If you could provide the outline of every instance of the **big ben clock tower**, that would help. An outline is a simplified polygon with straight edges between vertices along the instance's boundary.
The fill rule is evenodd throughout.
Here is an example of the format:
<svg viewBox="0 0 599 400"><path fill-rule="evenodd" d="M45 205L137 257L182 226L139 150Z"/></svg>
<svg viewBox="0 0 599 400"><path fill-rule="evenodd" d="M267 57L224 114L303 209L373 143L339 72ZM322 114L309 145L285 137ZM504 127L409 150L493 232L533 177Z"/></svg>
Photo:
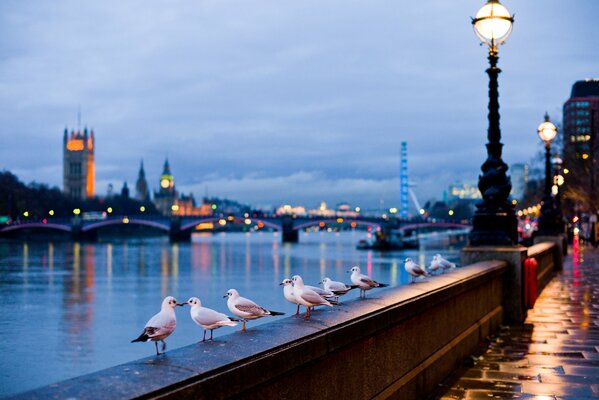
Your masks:
<svg viewBox="0 0 599 400"><path fill-rule="evenodd" d="M173 176L170 170L168 159L166 159L164 165L163 171L160 177L160 187L159 191L154 193L154 202L158 210L165 215L169 215L173 213L173 205L175 205L178 197L177 193L175 189Z"/></svg>

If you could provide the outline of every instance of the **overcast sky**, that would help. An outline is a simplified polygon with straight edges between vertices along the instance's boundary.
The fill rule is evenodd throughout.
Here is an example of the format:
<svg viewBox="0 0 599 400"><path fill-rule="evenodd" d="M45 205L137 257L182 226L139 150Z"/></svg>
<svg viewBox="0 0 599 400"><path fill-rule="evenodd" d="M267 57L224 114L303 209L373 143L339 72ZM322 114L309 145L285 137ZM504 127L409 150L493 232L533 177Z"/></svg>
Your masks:
<svg viewBox="0 0 599 400"><path fill-rule="evenodd" d="M34 180L62 187L62 137L64 128L77 128L77 108L81 104L82 122L96 133L96 193L103 195L109 182L119 189L125 180L133 187L142 157L150 187L155 190L164 160L168 155L177 188L201 198L205 193L258 205L337 203L343 200L364 207L397 206L399 194L399 153L401 141L408 141L410 179L421 202L441 194L453 181L476 181L486 150L488 86L486 48L479 45L469 20L485 2L436 0L416 1L308 1L201 1L37 1L3 0L0 4L0 169L8 169L27 182ZM547 110L554 120L561 121L561 108L575 81L599 76L599 0L505 0L505 4L517 19L511 36L500 50L500 108L505 161L509 164L528 161L541 146L535 130Z"/></svg>

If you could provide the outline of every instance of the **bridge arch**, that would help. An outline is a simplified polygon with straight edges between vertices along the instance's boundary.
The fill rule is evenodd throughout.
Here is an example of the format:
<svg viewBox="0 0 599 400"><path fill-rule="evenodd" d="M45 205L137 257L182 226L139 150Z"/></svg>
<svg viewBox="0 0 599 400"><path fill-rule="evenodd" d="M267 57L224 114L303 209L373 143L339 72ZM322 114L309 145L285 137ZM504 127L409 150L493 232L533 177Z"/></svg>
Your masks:
<svg viewBox="0 0 599 400"><path fill-rule="evenodd" d="M48 223L36 222L34 223L24 223L11 225L7 226L0 230L0 232L8 232L26 229L42 229L57 230L70 233L72 230L70 226L60 224Z"/></svg>
<svg viewBox="0 0 599 400"><path fill-rule="evenodd" d="M316 220L302 223L293 226L293 230L299 230L319 225L322 223L349 224L354 223L357 225L369 226L373 226L378 228L382 228L382 224L375 222L367 221L355 219L345 219L344 218L342 222L338 222L338 218L328 219Z"/></svg>
<svg viewBox="0 0 599 400"><path fill-rule="evenodd" d="M117 225L139 225L146 226L158 229L166 232L170 232L170 226L157 222L149 220L132 218L127 218L125 223L125 218L121 218L115 219L104 220L86 225L81 228L81 232L87 232L98 229L103 227Z"/></svg>

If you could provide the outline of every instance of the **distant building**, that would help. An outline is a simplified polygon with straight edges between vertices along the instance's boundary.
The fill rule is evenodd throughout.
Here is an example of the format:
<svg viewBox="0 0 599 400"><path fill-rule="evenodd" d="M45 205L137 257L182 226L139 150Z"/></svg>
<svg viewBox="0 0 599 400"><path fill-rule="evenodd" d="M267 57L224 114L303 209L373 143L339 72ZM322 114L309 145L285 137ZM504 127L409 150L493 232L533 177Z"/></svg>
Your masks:
<svg viewBox="0 0 599 400"><path fill-rule="evenodd" d="M308 215L312 216L327 217L331 217L335 216L335 210L329 209L328 208L326 202L322 201L319 206L318 209L312 209L307 211Z"/></svg>
<svg viewBox="0 0 599 400"><path fill-rule="evenodd" d="M568 191L577 203L587 209L593 209L592 204L597 204L596 193L590 194L590 187L597 187L597 181L599 173L597 159L599 155L596 150L599 139L599 79L591 79L582 81L578 81L573 85L570 98L566 101L563 107L563 172L572 171L565 180ZM592 175L595 179L594 186L590 180Z"/></svg>
<svg viewBox="0 0 599 400"><path fill-rule="evenodd" d="M306 216L307 214L305 207L301 206L284 205L279 207L276 211L276 215L287 215Z"/></svg>
<svg viewBox="0 0 599 400"><path fill-rule="evenodd" d="M352 209L348 203L338 203L336 207L336 215L339 217L353 218L357 218L359 215L359 211L356 211L356 209Z"/></svg>
<svg viewBox="0 0 599 400"><path fill-rule="evenodd" d="M512 190L511 194L512 198L519 201L523 199L526 189L528 182L528 178L529 168L527 164L522 163L513 164L510 168L511 174Z"/></svg>
<svg viewBox="0 0 599 400"><path fill-rule="evenodd" d="M163 171L160 177L159 184L160 185L159 190L154 192L154 203L159 212L160 212L164 215L170 215L174 211L173 206L175 206L178 194L175 188L173 175L170 170L171 169L167 158L164 164Z"/></svg>
<svg viewBox="0 0 599 400"><path fill-rule="evenodd" d="M76 199L82 199L94 197L95 174L94 163L94 154L95 142L93 130L88 133L87 127L82 131L72 131L69 135L67 127L65 128L63 142L63 192L69 196Z"/></svg>
<svg viewBox="0 0 599 400"><path fill-rule="evenodd" d="M123 186L121 190L121 197L124 199L129 199L130 193L129 189L127 185L127 182L125 181Z"/></svg>
<svg viewBox="0 0 599 400"><path fill-rule="evenodd" d="M145 173L144 169L143 160L142 160L140 165L140 169L138 175L138 177L135 188L136 191L135 198L141 202L145 202L149 201L149 191L147 182L145 177Z"/></svg>
<svg viewBox="0 0 599 400"><path fill-rule="evenodd" d="M448 189L448 201L465 200L474 202L483 199L477 185L470 183L456 183L449 186Z"/></svg>
<svg viewBox="0 0 599 400"><path fill-rule="evenodd" d="M176 201L176 205L175 210L173 213L177 215L194 216L209 216L213 215L212 204L205 201L198 207L194 197L192 193L188 194L190 195L181 194Z"/></svg>

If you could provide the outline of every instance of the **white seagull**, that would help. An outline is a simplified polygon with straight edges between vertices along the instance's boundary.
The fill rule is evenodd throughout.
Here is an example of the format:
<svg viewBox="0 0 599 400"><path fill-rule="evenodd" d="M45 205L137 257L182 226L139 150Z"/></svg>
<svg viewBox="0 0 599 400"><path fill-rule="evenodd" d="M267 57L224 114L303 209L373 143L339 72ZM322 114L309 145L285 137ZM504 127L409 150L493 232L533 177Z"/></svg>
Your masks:
<svg viewBox="0 0 599 400"><path fill-rule="evenodd" d="M231 289L222 297L228 297L227 304L230 311L242 319L242 331L246 331L246 321L256 319L266 316L271 316L284 315L284 313L268 310L258 305L254 302L246 298L240 296L236 289Z"/></svg>
<svg viewBox="0 0 599 400"><path fill-rule="evenodd" d="M306 307L306 311L305 318L310 318L310 307L314 307L318 305L325 305L330 307L334 307L329 301L320 295L315 291L304 284L303 280L300 275L296 275L292 277L294 287L293 288L293 293L298 303Z"/></svg>
<svg viewBox="0 0 599 400"><path fill-rule="evenodd" d="M439 260L438 255L434 255L429 267L429 270L433 273L441 269L442 267L442 266Z"/></svg>
<svg viewBox="0 0 599 400"><path fill-rule="evenodd" d="M175 307L184 305L182 304L178 304L175 298L171 296L167 296L162 302L161 307L161 311L154 315L145 325L144 330L138 338L131 341L132 342L146 342L151 340L155 342L157 356L161 354L158 350L158 341L162 342L162 351L166 351L166 344L163 340L172 334L176 327L176 322Z"/></svg>
<svg viewBox="0 0 599 400"><path fill-rule="evenodd" d="M417 264L410 258L406 258L405 261L404 267L407 273L408 272L411 276L411 283L413 283L415 277L424 276L425 276L429 275L424 268Z"/></svg>
<svg viewBox="0 0 599 400"><path fill-rule="evenodd" d="M204 332L202 342L206 341L206 331L210 330L210 340L213 340L213 330L225 326L236 326L238 320L209 308L202 306L200 299L196 297L192 297L184 304L188 304L191 306L190 313L191 318L195 323L203 328Z"/></svg>
<svg viewBox="0 0 599 400"><path fill-rule="evenodd" d="M351 272L351 276L350 278L353 284L357 286L360 290L360 297L365 299L366 291L376 287L385 287L389 285L381 283L375 281L368 276L363 274L361 274L359 266L354 266L347 272Z"/></svg>
<svg viewBox="0 0 599 400"><path fill-rule="evenodd" d="M324 277L320 283L323 284L324 289L332 292L337 297L341 296L345 294L352 289L360 287L357 285L348 285L342 282L334 281L327 277Z"/></svg>
<svg viewBox="0 0 599 400"><path fill-rule="evenodd" d="M435 256L440 264L441 267L445 270L449 270L454 269L456 268L456 264L449 261L443 258L440 254L436 254Z"/></svg>
<svg viewBox="0 0 599 400"><path fill-rule="evenodd" d="M294 295L293 288L292 284L293 284L292 280L287 278L288 279L285 279L279 284L283 286L283 292L285 299L292 303L297 305L297 309L295 315L299 315L300 311L300 304Z"/></svg>

